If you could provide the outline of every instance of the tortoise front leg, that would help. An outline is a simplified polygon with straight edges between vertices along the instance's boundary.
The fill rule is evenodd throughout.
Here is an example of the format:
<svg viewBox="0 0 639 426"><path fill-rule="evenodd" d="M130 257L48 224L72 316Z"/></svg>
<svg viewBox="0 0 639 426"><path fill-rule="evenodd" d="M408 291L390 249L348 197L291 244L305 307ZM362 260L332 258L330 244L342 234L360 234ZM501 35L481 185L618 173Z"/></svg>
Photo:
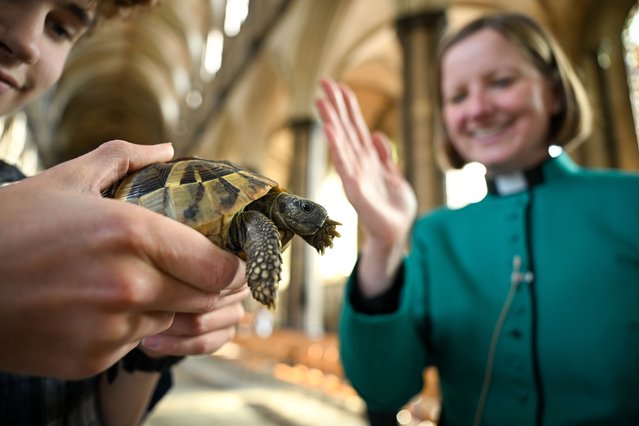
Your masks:
<svg viewBox="0 0 639 426"><path fill-rule="evenodd" d="M235 215L229 230L227 245L233 251L244 251L246 255L246 277L254 299L272 309L276 308L277 293L282 267L280 234L274 223L263 214L257 211L244 211Z"/></svg>
<svg viewBox="0 0 639 426"><path fill-rule="evenodd" d="M327 218L322 227L318 231L313 234L307 235L300 235L304 240L313 247L321 254L324 254L325 249L328 247L333 247L333 238L341 236L336 227L342 224L329 218Z"/></svg>

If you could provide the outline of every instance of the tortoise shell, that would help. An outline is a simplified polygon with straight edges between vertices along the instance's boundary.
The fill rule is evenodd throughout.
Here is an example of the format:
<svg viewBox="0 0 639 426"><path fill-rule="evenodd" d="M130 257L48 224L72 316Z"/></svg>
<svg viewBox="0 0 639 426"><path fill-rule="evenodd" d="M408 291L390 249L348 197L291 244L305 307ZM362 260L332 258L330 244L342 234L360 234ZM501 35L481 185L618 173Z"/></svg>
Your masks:
<svg viewBox="0 0 639 426"><path fill-rule="evenodd" d="M154 163L128 176L115 187L111 197L139 205L188 225L206 236L217 245L224 247L225 239L233 216L251 202L267 194L270 190L283 191L275 181L228 161L215 161L193 158L183 158L164 163Z"/></svg>
<svg viewBox="0 0 639 426"><path fill-rule="evenodd" d="M117 183L104 195L139 205L188 225L203 234L215 244L236 254L247 261L247 281L255 299L271 308L275 307L276 292L281 274L281 253L296 233L323 254L325 247L332 247L332 239L340 234L335 230L339 223L329 218L324 208L317 203L287 192L271 179L227 161L218 161L195 158L184 158L165 163L154 163L127 176Z"/></svg>

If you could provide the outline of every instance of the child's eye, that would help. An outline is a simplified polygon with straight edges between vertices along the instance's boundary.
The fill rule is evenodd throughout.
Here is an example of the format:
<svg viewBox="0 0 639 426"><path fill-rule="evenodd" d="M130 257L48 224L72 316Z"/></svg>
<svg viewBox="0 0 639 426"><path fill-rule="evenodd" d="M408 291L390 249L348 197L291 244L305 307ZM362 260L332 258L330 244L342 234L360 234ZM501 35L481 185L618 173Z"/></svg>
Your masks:
<svg viewBox="0 0 639 426"><path fill-rule="evenodd" d="M56 39L63 40L72 40L74 35L74 31L67 26L63 24L49 20L48 25L50 32Z"/></svg>
<svg viewBox="0 0 639 426"><path fill-rule="evenodd" d="M45 22L46 30L50 37L58 41L64 41L75 42L87 30L91 22L89 17L85 12L80 12L73 8L69 9L64 8L52 12L48 15Z"/></svg>

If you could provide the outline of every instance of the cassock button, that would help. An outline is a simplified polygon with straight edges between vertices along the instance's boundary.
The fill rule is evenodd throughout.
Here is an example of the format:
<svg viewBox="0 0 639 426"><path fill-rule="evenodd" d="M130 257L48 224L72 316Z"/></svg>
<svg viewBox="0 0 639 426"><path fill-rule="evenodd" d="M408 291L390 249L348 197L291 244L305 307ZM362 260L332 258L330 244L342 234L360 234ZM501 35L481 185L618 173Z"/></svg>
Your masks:
<svg viewBox="0 0 639 426"><path fill-rule="evenodd" d="M515 357L513 356L510 361L510 365L513 369L517 371L521 371L523 368L523 362L517 357Z"/></svg>

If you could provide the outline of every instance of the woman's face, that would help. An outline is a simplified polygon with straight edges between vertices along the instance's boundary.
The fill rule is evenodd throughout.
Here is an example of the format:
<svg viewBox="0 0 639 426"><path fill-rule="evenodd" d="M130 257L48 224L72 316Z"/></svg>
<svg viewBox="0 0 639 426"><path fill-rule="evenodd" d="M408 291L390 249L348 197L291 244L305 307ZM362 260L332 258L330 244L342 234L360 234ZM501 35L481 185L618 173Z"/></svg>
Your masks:
<svg viewBox="0 0 639 426"><path fill-rule="evenodd" d="M443 103L442 107L444 124L448 135L454 147L465 160L479 162L485 165L489 173L505 173L534 166L548 156L547 137L551 115L560 109L560 99L553 92L550 85L535 66L518 49L515 45L493 29L482 29L451 46L442 58L441 86Z"/></svg>
<svg viewBox="0 0 639 426"><path fill-rule="evenodd" d="M91 22L94 6L90 5L88 0L0 0L0 116L18 108L53 85L59 78L71 48L87 29Z"/></svg>

